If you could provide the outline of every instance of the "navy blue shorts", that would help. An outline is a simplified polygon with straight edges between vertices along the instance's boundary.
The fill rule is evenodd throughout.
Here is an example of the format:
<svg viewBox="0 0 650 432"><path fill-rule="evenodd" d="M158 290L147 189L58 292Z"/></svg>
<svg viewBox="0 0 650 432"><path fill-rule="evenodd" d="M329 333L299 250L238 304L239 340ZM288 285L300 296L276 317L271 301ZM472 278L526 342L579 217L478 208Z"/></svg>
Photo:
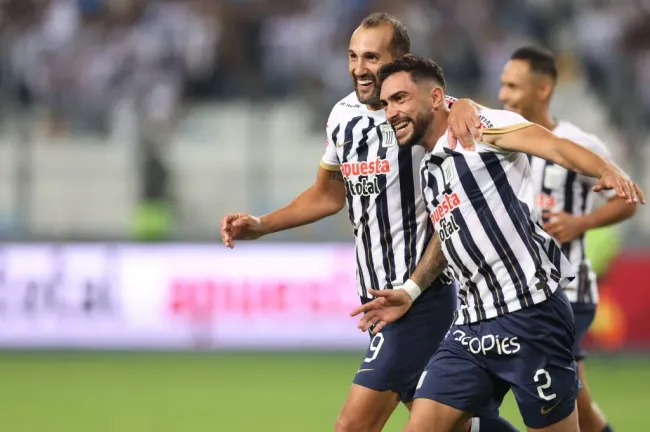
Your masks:
<svg viewBox="0 0 650 432"><path fill-rule="evenodd" d="M551 298L537 305L482 322L466 325L454 325L422 374L415 397L433 400L477 416L490 416L496 407L500 406L506 393L512 388L524 422L528 428L544 428L563 420L573 412L579 386L577 367L572 351L575 331L574 320L570 304L564 293L560 288Z"/></svg>
<svg viewBox="0 0 650 432"><path fill-rule="evenodd" d="M390 390L399 394L401 401L408 402L412 400L418 380L429 360L441 343L453 321L457 295L455 284L449 285L433 286L425 291L414 303L408 312L396 322L389 324L379 333L372 337L365 358L362 362L354 378L354 383L373 390L382 391Z"/></svg>
<svg viewBox="0 0 650 432"><path fill-rule="evenodd" d="M573 353L576 360L581 361L586 358L586 354L582 347L584 339L595 317L596 311L596 305L594 304L571 303L572 308L575 320L575 341L573 347Z"/></svg>

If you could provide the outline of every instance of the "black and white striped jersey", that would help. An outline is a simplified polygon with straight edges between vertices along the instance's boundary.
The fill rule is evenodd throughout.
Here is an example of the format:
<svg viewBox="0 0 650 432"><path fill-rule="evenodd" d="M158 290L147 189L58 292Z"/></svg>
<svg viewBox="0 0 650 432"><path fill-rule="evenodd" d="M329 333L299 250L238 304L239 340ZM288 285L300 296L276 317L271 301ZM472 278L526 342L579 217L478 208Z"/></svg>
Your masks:
<svg viewBox="0 0 650 432"><path fill-rule="evenodd" d="M419 146L405 148L398 145L392 126L387 124L384 110L372 111L359 102L354 92L334 106L328 120L326 150L320 166L328 170L340 170L345 178L349 219L353 227L356 243L358 293L361 297L368 298L367 288L382 289L400 285L406 281L415 269L432 234L421 192L419 168L425 150ZM451 282L447 274L439 279L443 282Z"/></svg>
<svg viewBox="0 0 650 432"><path fill-rule="evenodd" d="M583 215L592 212L597 193L591 190L597 179L577 174L553 163L536 157L529 157L536 198L536 209L542 218L543 222L548 222L550 214L562 211L575 215ZM566 293L570 301L576 303L598 303L598 292L596 276L585 253L585 240L583 236L575 240L561 245L562 252L568 258L577 277L566 287ZM569 122L560 121L553 131L557 136L568 139L589 149L607 160L611 160L611 156L605 145L595 136L587 133ZM606 200L616 196L616 192L612 189L598 193Z"/></svg>
<svg viewBox="0 0 650 432"><path fill-rule="evenodd" d="M570 264L562 254L558 245L542 228L534 211L534 194L528 158L526 154L502 150L484 143L477 143L476 151L466 151L459 147L455 150L449 149L447 133L437 143L433 150L425 155L421 167L423 194L430 218L441 241L445 257L461 283L459 309L455 320L456 324L474 323L499 316L543 302L559 287L564 287L573 275ZM506 111L482 109L480 115L484 134L513 131L530 125L520 115Z"/></svg>

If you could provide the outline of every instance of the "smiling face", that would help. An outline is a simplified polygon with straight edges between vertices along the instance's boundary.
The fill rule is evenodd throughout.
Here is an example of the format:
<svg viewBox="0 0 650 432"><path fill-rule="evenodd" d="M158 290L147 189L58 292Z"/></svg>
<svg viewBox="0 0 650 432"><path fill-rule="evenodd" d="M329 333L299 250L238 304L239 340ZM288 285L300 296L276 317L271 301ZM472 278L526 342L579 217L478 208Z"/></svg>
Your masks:
<svg viewBox="0 0 650 432"><path fill-rule="evenodd" d="M351 38L348 52L349 70L352 77L356 94L361 103L380 109L379 97L380 93L379 81L377 77L377 73L381 66L394 60L390 49L393 36L393 28L389 23L370 28L362 27L357 28Z"/></svg>
<svg viewBox="0 0 650 432"><path fill-rule="evenodd" d="M532 71L528 61L515 59L510 61L505 65L501 78L501 86L499 94L499 98L503 103L506 110L512 111L517 113L528 119L534 118L536 113L540 112L548 102L551 94L553 85L551 81L548 77L540 75Z"/></svg>
<svg viewBox="0 0 650 432"><path fill-rule="evenodd" d="M418 83L414 82L409 72L402 71L389 76L383 82L380 93L382 104L385 108L387 120L394 128L399 146L411 146L421 143L434 119L434 109L444 98L444 94L441 88L426 82Z"/></svg>

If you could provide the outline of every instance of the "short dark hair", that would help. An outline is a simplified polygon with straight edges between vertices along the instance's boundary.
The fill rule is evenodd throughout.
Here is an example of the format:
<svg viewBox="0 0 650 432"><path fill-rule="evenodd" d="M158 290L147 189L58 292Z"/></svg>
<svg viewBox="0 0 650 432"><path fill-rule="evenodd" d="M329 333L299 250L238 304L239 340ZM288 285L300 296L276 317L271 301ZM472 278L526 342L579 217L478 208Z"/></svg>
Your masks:
<svg viewBox="0 0 650 432"><path fill-rule="evenodd" d="M550 51L540 47L534 46L526 46L516 50L511 56L511 60L520 60L528 62L531 70L532 71L538 74L548 76L555 82L558 78L558 72L554 54Z"/></svg>
<svg viewBox="0 0 650 432"><path fill-rule="evenodd" d="M371 14L362 20L360 26L366 28L375 28L385 24L392 26L393 34L391 41L390 46L391 53L396 57L400 57L410 53L411 47L410 37L406 28L396 17L385 12L379 12Z"/></svg>
<svg viewBox="0 0 650 432"><path fill-rule="evenodd" d="M418 83L425 79L429 79L434 81L444 89L446 85L442 68L432 60L414 56L408 55L397 59L390 63L383 65L378 72L378 78L381 83L391 75L401 72L408 72L413 82Z"/></svg>

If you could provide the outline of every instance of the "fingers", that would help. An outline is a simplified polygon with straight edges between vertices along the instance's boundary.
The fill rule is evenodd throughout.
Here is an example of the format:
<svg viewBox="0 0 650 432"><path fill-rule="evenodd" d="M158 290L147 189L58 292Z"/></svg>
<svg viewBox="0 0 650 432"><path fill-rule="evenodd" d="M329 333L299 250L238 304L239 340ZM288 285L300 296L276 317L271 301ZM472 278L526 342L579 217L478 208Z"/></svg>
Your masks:
<svg viewBox="0 0 650 432"><path fill-rule="evenodd" d="M359 329L364 332L368 331L376 322L381 320L379 317L379 311L373 310L364 315L359 321L358 326Z"/></svg>
<svg viewBox="0 0 650 432"><path fill-rule="evenodd" d="M451 150L455 150L457 146L457 139L452 129L450 127L448 134L448 146Z"/></svg>
<svg viewBox="0 0 650 432"><path fill-rule="evenodd" d="M368 289L368 293L374 297L380 297L389 298L393 295L393 291L391 290L382 290Z"/></svg>
<svg viewBox="0 0 650 432"><path fill-rule="evenodd" d="M376 334L382 331L388 323L386 321L382 320L380 320L371 331L373 333L371 334Z"/></svg>
<svg viewBox="0 0 650 432"><path fill-rule="evenodd" d="M350 316L353 317L358 315L364 313L371 311L375 305L371 304L376 300L372 300L374 301L369 302L358 307L351 312L350 311Z"/></svg>
<svg viewBox="0 0 650 432"><path fill-rule="evenodd" d="M234 247L234 243L232 238L232 234L231 230L232 226L232 222L237 218L237 214L232 213L227 215L222 218L221 229L221 235L222 241L226 247L232 248Z"/></svg>
<svg viewBox="0 0 650 432"><path fill-rule="evenodd" d="M242 215L232 222L232 226L235 227L244 227L248 225L252 222L252 219L250 215Z"/></svg>
<svg viewBox="0 0 650 432"><path fill-rule="evenodd" d="M638 199L641 203L641 204L645 205L646 202L643 190L635 183L634 184L634 189L638 198Z"/></svg>

